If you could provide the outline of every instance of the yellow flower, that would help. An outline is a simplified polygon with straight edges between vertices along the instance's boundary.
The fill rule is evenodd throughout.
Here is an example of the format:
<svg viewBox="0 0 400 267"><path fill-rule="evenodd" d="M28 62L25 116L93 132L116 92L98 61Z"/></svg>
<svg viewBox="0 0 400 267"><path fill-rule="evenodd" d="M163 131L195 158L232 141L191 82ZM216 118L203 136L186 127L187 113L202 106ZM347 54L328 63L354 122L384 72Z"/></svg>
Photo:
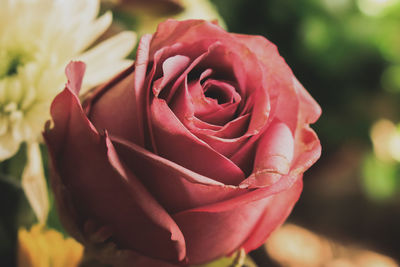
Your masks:
<svg viewBox="0 0 400 267"><path fill-rule="evenodd" d="M25 229L20 229L18 235L18 267L77 267L79 264L83 256L83 246L71 238L64 239L61 233L54 230L45 230L41 225L34 225L29 232Z"/></svg>
<svg viewBox="0 0 400 267"><path fill-rule="evenodd" d="M124 59L135 46L136 36L131 32L123 32L92 47L93 43L103 34L110 25L112 20L111 13L107 12L98 19L100 0L0 0L0 162L14 155L24 141L28 144L27 162L22 177L22 184L28 199L38 218L42 223L46 220L49 206L39 146L45 121L49 119L49 109L52 99L62 90L66 80L63 69L70 60L82 60L87 64L87 68L82 93L91 88L105 81L131 64L130 60Z"/></svg>
<svg viewBox="0 0 400 267"><path fill-rule="evenodd" d="M129 65L130 61L124 59L135 46L135 35L130 32L123 32L101 43L90 50L86 50L109 26L112 20L111 14L107 12L97 19L99 0L2 0L0 4L0 161L10 157L15 154L22 142L36 142L40 137L44 122L49 118L49 106L54 96L62 89L65 82L64 68L71 59L82 59L87 65L87 78L84 82L85 88L90 88L106 80Z"/></svg>

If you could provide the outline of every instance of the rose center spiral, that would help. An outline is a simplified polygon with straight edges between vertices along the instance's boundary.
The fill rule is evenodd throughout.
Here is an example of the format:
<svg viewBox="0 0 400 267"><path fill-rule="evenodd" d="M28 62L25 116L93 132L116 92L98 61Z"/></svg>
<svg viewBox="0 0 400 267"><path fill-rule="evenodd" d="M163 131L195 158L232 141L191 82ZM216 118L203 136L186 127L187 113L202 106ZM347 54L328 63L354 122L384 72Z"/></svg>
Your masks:
<svg viewBox="0 0 400 267"><path fill-rule="evenodd" d="M204 81L203 87L203 91L204 95L206 98L215 99L218 103L220 105L227 103L233 103L238 102L240 101L240 97L236 90L235 86L226 81L222 81L211 79Z"/></svg>
<svg viewBox="0 0 400 267"><path fill-rule="evenodd" d="M204 89L204 95L209 98L217 100L218 104L220 104L227 103L229 100L229 96L223 91L219 88L215 86L211 86L209 87Z"/></svg>

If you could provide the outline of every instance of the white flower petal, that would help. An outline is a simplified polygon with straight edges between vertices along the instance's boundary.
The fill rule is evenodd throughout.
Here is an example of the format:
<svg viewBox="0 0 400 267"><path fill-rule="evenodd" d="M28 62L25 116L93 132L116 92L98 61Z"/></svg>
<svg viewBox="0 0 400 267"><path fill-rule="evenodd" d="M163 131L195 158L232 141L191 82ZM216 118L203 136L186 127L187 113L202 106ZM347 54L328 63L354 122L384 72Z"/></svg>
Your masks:
<svg viewBox="0 0 400 267"><path fill-rule="evenodd" d="M121 71L129 66L133 62L129 60L123 60L132 50L136 43L136 35L131 32L123 32L101 43L95 47L81 55L76 59L81 60L87 64L86 74L84 80L84 88L90 88L97 84L104 82L112 77L117 72ZM86 92L83 90L82 94Z"/></svg>
<svg viewBox="0 0 400 267"><path fill-rule="evenodd" d="M117 59L121 59L127 56L134 47L136 43L136 35L132 32L126 31L118 34L99 44L93 48L79 56L79 60L85 61L87 65L93 64L97 65L98 63L106 61L107 62L115 61Z"/></svg>
<svg viewBox="0 0 400 267"><path fill-rule="evenodd" d="M83 87L80 93L83 95L91 88L93 88L95 84L100 84L110 79L115 75L115 71L118 70L120 72L132 65L133 61L129 60L121 60L119 61L112 62L103 66L99 65L91 65L87 70L85 77L83 81Z"/></svg>
<svg viewBox="0 0 400 267"><path fill-rule="evenodd" d="M100 4L98 0L57 0L59 1L54 1L62 5L61 7L64 12L62 13L66 16L64 17L69 17L73 16L75 20L79 20L82 22L89 22L95 19L99 11ZM68 2L73 2L73 4L72 4Z"/></svg>
<svg viewBox="0 0 400 267"><path fill-rule="evenodd" d="M27 148L27 164L23 172L22 179L22 187L32 208L40 223L44 224L47 218L49 210L49 204L47 187L42 164L42 161L39 144L37 143L30 143Z"/></svg>
<svg viewBox="0 0 400 267"><path fill-rule="evenodd" d="M6 134L0 135L0 161L2 161L12 156L18 151L21 141L19 140L15 140L11 132Z"/></svg>
<svg viewBox="0 0 400 267"><path fill-rule="evenodd" d="M92 43L104 33L111 24L112 22L112 16L111 12L106 12L106 13L96 20L81 32L77 34L79 39L77 40L78 44L78 49L80 49L75 52L83 51L84 50Z"/></svg>

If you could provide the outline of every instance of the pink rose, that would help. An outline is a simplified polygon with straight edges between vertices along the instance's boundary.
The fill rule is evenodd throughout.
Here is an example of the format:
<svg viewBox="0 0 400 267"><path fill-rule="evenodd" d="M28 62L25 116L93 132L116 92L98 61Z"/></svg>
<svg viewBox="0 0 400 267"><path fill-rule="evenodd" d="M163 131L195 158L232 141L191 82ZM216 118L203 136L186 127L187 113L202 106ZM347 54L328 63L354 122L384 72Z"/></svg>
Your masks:
<svg viewBox="0 0 400 267"><path fill-rule="evenodd" d="M272 231L286 219L298 199L302 189L302 174L319 158L321 150L319 140L309 125L317 120L321 112L318 105L296 79L274 45L262 37L228 33L213 23L197 20L179 21L169 20L159 25L156 34L142 37L138 50L135 64L100 88L81 106L78 95L85 69L84 63L71 62L66 71L69 81L65 89L54 100L51 109L54 126L43 133L51 155L54 173L52 183L61 218L67 230L87 247L101 252L101 257L126 266L128 261L136 261L135 266L155 266L165 266L203 263L231 253L241 248L248 252L263 244Z"/></svg>

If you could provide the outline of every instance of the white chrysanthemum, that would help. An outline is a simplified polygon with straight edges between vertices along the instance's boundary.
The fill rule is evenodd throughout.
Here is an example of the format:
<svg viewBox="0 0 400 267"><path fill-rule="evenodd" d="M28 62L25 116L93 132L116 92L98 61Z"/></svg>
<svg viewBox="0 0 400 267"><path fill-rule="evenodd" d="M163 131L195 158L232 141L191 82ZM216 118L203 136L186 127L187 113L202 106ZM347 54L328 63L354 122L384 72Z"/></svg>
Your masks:
<svg viewBox="0 0 400 267"><path fill-rule="evenodd" d="M130 32L123 32L101 43L87 51L88 47L109 27L112 18L110 13L106 13L98 18L99 0L0 0L0 161L10 157L15 154L22 142L33 142L37 141L43 128L43 124L49 117L49 105L56 94L61 91L65 82L64 68L69 61L75 59L83 60L87 65L87 71L84 82L84 88L88 89L106 80L129 65L129 61L124 59L135 46L135 35Z"/></svg>
<svg viewBox="0 0 400 267"><path fill-rule="evenodd" d="M112 18L110 13L106 13L98 18L99 6L99 0L0 0L0 162L14 155L22 142L27 142L27 163L22 174L22 186L30 203L40 222L44 223L47 217L49 206L46 183L44 177L39 145L41 133L45 122L49 117L49 108L52 100L58 92L62 90L66 80L64 73L65 66L71 60L82 60L88 65L83 86L83 91L102 83L132 63L124 59L134 47L136 38L132 32L123 32L103 42L88 50L93 43L110 26Z"/></svg>

